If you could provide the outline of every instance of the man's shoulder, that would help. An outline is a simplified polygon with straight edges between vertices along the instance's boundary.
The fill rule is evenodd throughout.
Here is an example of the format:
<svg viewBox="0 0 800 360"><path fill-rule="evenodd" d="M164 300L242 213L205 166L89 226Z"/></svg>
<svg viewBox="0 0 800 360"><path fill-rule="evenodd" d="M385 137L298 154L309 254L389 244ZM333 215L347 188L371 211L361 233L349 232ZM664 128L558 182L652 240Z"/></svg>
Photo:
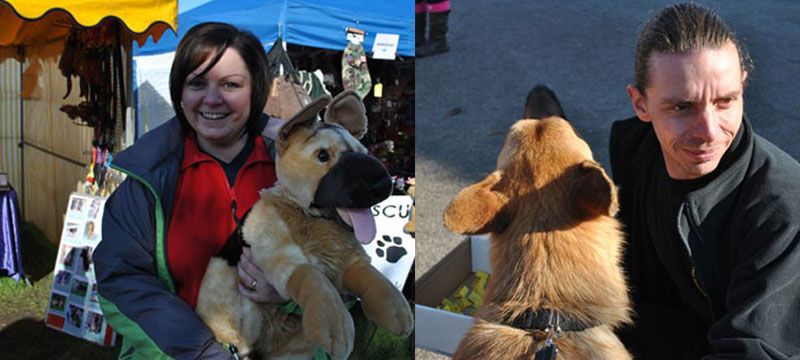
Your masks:
<svg viewBox="0 0 800 360"><path fill-rule="evenodd" d="M612 171L612 175L617 183L623 177L627 176L628 170L640 161L636 159L648 158L652 156L651 151L657 148L657 144L651 124L641 121L637 116L613 122L611 129L609 141L609 155Z"/></svg>
<svg viewBox="0 0 800 360"><path fill-rule="evenodd" d="M800 163L784 151L762 137L754 135L752 154L742 185L742 192L737 207L748 215L748 226L765 229L775 229L782 228L796 222L800 215Z"/></svg>
<svg viewBox="0 0 800 360"><path fill-rule="evenodd" d="M610 137L610 145L612 148L612 157L615 155L613 150L619 150L619 155L626 153L630 154L629 150L634 150L643 144L643 143L653 131L652 124L641 121L637 116L612 122Z"/></svg>
<svg viewBox="0 0 800 360"><path fill-rule="evenodd" d="M636 116L635 116L620 120L617 120L612 123L612 134L615 133L630 135L641 134L647 130L653 128L650 124L643 121Z"/></svg>
<svg viewBox="0 0 800 360"><path fill-rule="evenodd" d="M800 210L800 164L797 160L774 144L755 133L753 141L753 152L747 174L750 185L757 193L776 197L773 199L784 199L791 198L791 202L796 200Z"/></svg>
<svg viewBox="0 0 800 360"><path fill-rule="evenodd" d="M773 169L773 172L782 173L793 174L796 176L800 176L800 163L793 157L773 143L758 134L754 134L754 156L753 161L758 165L777 165L777 168Z"/></svg>

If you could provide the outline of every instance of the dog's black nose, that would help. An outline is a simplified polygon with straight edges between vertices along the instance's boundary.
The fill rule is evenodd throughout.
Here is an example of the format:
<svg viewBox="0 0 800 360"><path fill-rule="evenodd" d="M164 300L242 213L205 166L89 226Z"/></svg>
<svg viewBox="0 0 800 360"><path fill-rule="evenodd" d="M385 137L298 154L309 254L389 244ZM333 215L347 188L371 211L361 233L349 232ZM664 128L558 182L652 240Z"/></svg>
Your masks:
<svg viewBox="0 0 800 360"><path fill-rule="evenodd" d="M540 84L533 87L530 91L527 96L523 117L526 118L542 119L551 116L557 116L566 119L565 114L553 90L547 86L542 84Z"/></svg>
<svg viewBox="0 0 800 360"><path fill-rule="evenodd" d="M316 191L313 204L318 207L365 208L374 205L387 198L392 193L392 180L387 170L379 160L369 155L355 152L344 154L339 160L322 179Z"/></svg>

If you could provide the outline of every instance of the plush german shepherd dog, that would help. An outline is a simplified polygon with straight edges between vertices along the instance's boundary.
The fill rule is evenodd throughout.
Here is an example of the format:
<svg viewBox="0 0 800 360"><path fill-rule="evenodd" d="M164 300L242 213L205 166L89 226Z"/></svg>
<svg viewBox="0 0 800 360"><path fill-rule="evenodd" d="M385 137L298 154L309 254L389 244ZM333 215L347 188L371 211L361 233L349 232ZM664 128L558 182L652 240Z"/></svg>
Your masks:
<svg viewBox="0 0 800 360"><path fill-rule="evenodd" d="M599 164L594 161L589 147L563 118L553 116L540 119L522 119L513 125L498 158L497 169L483 180L462 190L450 203L444 213L444 225L453 232L464 234L491 233L490 258L492 273L486 295L475 324L462 339L454 355L453 359L555 359L557 355L562 359L631 359L630 355L612 331L616 327L629 321L630 304L624 275L619 264L623 239L618 221L614 218L617 208L616 189ZM554 108L564 114L549 88L541 87L535 97L536 107Z"/></svg>
<svg viewBox="0 0 800 360"><path fill-rule="evenodd" d="M243 239L251 248L254 259L280 294L295 301L303 311L302 316L282 312L276 304L256 304L237 292L237 263L243 244L232 235L221 258L211 258L201 285L196 310L220 342L234 344L242 357L280 359L310 359L318 345L334 358L344 359L352 352L355 327L339 293L350 293L360 298L366 315L373 321L395 335L407 336L413 328L413 319L408 303L402 295L385 277L369 264L370 260L357 239L365 215L373 230L366 243L374 236L374 223L368 210L350 213L351 230L337 217L338 209L365 209L388 197L391 192L391 179L381 163L367 154L366 150L351 133L362 136L366 127L363 105L353 92L338 95L327 111L324 122L316 121L316 115L331 101L329 96L317 98L281 127L275 142L277 185L261 192L261 198L253 207L240 228ZM360 105L360 111L347 110L347 103Z"/></svg>

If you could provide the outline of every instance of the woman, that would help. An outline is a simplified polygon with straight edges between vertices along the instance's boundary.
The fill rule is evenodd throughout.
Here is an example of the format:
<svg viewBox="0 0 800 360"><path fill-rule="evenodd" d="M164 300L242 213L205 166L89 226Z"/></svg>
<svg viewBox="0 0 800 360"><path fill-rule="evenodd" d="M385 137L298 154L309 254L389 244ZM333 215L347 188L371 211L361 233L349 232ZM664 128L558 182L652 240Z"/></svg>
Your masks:
<svg viewBox="0 0 800 360"><path fill-rule="evenodd" d="M258 198L258 191L273 185L276 179L270 141L258 136L269 119L261 114L268 93L267 62L264 48L251 33L220 23L204 23L190 29L179 44L170 74L170 93L176 117L145 135L128 149L118 154L112 166L128 174L128 178L106 202L102 228L103 239L94 254L101 308L112 327L125 337L120 358L154 359L165 357L192 359L228 359L232 354L215 340L211 332L194 312L199 286L210 257L217 255L239 221ZM240 292L258 303L282 301L250 257L246 247L239 264Z"/></svg>

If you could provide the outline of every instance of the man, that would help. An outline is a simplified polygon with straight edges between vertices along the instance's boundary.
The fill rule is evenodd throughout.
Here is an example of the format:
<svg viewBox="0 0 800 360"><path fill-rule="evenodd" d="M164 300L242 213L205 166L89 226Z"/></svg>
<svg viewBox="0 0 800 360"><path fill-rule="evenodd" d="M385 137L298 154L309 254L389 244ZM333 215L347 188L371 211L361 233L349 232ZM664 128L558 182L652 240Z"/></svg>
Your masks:
<svg viewBox="0 0 800 360"><path fill-rule="evenodd" d="M665 8L646 24L637 43L634 84L626 88L637 117L613 123L609 150L613 175L620 190L621 217L629 238L624 259L635 308L635 324L621 331L620 337L637 359L714 359L718 358L785 359L800 357L800 164L771 143L755 134L743 110L743 95L749 60L738 40L715 13L693 4L680 4Z"/></svg>

